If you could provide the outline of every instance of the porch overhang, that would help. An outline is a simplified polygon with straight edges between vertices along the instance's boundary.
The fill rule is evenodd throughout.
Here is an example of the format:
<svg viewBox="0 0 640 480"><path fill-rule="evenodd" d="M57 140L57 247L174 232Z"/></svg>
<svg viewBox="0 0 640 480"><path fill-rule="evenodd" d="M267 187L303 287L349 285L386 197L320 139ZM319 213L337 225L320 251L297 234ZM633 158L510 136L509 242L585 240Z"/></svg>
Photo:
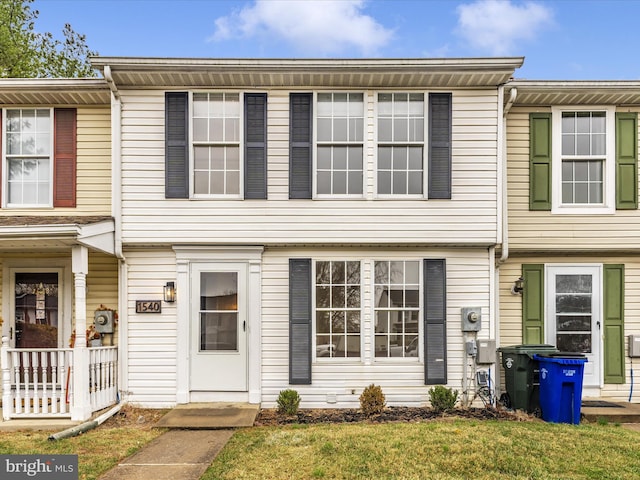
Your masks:
<svg viewBox="0 0 640 480"><path fill-rule="evenodd" d="M60 106L77 105L110 105L110 91L105 80L93 78L71 79L51 79L47 78L27 79L0 79L0 105L45 105Z"/></svg>
<svg viewBox="0 0 640 480"><path fill-rule="evenodd" d="M108 216L78 217L44 217L16 216L14 217L0 217L0 252L66 250L74 246L79 245L111 255L115 255L115 223L113 218Z"/></svg>
<svg viewBox="0 0 640 480"><path fill-rule="evenodd" d="M511 90L515 88L517 93L514 106L536 106L589 105L640 106L640 81L635 80L623 81L546 81L524 80L512 80L505 85L505 104L509 97Z"/></svg>
<svg viewBox="0 0 640 480"><path fill-rule="evenodd" d="M91 57L92 65L103 72L108 66L110 76L119 88L208 88L212 87L227 88L313 88L332 87L355 88L415 88L494 87L505 83L512 77L515 70L523 64L524 57L408 59L253 59L165 58L110 57Z"/></svg>

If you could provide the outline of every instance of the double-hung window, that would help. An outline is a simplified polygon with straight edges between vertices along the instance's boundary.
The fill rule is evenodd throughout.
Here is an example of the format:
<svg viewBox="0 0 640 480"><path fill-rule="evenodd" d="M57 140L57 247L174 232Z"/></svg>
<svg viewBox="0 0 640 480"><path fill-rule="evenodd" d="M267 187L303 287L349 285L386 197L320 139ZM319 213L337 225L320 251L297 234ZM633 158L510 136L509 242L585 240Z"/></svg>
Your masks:
<svg viewBox="0 0 640 480"><path fill-rule="evenodd" d="M241 177L241 114L240 94L236 93L193 93L193 197L239 196L241 191L240 185Z"/></svg>
<svg viewBox="0 0 640 480"><path fill-rule="evenodd" d="M316 191L318 196L362 196L363 192L364 108L363 93L317 93L316 127L317 131L316 172Z"/></svg>
<svg viewBox="0 0 640 480"><path fill-rule="evenodd" d="M615 172L614 113L608 109L596 110L570 109L572 110L554 110L554 138L558 140L553 145L554 158L552 176L555 180L554 193L554 209L555 213L568 212L574 213L582 209L594 213L606 213L615 209Z"/></svg>
<svg viewBox="0 0 640 480"><path fill-rule="evenodd" d="M51 155L53 139L52 109L7 109L2 123L4 127L4 166L5 190L6 194L5 203L8 207L35 207L52 206L52 172L53 164Z"/></svg>
<svg viewBox="0 0 640 480"><path fill-rule="evenodd" d="M361 345L361 270L359 261L315 261L315 301L316 323L316 357L360 357Z"/></svg>
<svg viewBox="0 0 640 480"><path fill-rule="evenodd" d="M379 93L377 105L377 194L384 196L423 196L424 192L425 122L425 106L424 93Z"/></svg>
<svg viewBox="0 0 640 480"><path fill-rule="evenodd" d="M375 324L374 328L375 340L375 356L379 358L390 357L419 357L420 283L420 263L416 261L376 261L374 267L374 302Z"/></svg>

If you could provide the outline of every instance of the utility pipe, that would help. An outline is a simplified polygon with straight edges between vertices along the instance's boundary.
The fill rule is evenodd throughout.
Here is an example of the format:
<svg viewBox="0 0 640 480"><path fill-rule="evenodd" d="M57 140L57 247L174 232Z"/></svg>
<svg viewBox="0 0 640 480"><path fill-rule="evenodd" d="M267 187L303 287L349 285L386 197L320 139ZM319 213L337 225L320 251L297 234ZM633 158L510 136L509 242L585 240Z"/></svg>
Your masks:
<svg viewBox="0 0 640 480"><path fill-rule="evenodd" d="M94 419L51 435L47 439L51 441L54 441L75 436L95 428L120 411L123 405L121 402L108 411L102 414Z"/></svg>

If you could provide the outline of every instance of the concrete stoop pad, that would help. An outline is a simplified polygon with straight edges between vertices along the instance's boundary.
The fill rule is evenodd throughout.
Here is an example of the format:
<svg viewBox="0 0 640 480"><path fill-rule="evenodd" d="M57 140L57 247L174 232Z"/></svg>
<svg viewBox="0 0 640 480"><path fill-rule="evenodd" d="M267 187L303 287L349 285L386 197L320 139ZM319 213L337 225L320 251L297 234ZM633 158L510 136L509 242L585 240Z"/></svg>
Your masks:
<svg viewBox="0 0 640 480"><path fill-rule="evenodd" d="M234 431L218 429L216 430L171 430L156 438L144 448L101 476L99 480L176 480L195 480L199 479L232 435Z"/></svg>
<svg viewBox="0 0 640 480"><path fill-rule="evenodd" d="M248 427L252 427L259 410L259 405L245 404L193 403L190 404L180 405L170 411L157 422L155 426L161 428L198 429L221 429Z"/></svg>

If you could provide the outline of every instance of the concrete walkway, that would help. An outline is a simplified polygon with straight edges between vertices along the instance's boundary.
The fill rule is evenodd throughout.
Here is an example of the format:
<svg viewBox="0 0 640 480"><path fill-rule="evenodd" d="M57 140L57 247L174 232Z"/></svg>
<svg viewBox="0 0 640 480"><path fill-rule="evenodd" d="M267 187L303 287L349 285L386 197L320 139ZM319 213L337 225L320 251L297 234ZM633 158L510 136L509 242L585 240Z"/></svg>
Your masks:
<svg viewBox="0 0 640 480"><path fill-rule="evenodd" d="M119 465L102 475L98 480L198 480L233 434L233 429L252 426L259 409L259 405L224 403L194 403L176 406L156 423L157 426L171 429L155 439L135 454L123 460Z"/></svg>
<svg viewBox="0 0 640 480"><path fill-rule="evenodd" d="M216 456L233 434L233 430L171 430L156 438L141 450L127 459L100 477L99 480L199 480Z"/></svg>

